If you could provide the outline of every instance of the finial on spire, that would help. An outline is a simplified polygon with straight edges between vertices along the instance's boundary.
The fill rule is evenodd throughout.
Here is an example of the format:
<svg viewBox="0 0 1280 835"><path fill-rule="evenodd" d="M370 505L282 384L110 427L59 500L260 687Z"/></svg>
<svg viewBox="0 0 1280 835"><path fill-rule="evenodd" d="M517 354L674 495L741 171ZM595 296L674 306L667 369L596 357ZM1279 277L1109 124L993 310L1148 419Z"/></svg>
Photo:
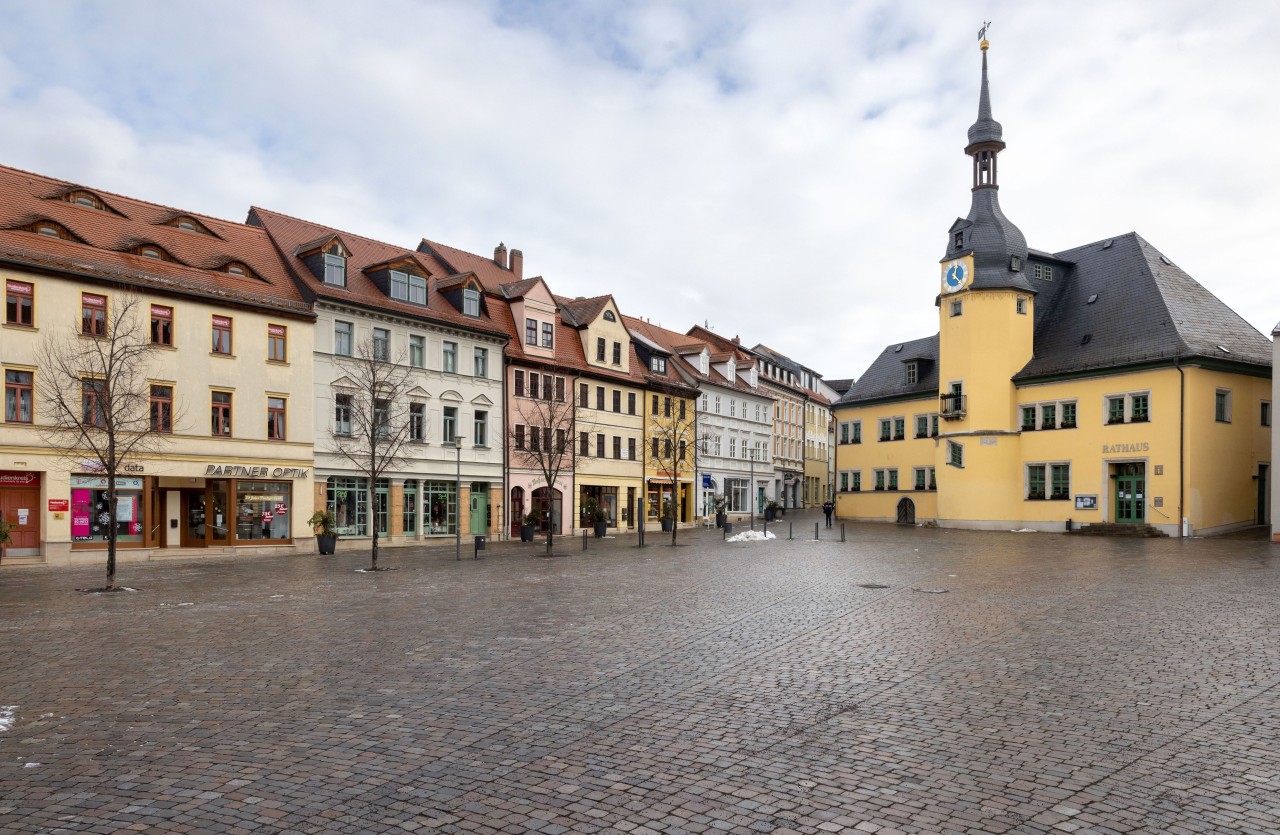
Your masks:
<svg viewBox="0 0 1280 835"><path fill-rule="evenodd" d="M979 31L978 35L980 42L980 50L985 53L987 51L989 44L986 38L986 33L992 23L989 21L984 21L983 25Z"/></svg>

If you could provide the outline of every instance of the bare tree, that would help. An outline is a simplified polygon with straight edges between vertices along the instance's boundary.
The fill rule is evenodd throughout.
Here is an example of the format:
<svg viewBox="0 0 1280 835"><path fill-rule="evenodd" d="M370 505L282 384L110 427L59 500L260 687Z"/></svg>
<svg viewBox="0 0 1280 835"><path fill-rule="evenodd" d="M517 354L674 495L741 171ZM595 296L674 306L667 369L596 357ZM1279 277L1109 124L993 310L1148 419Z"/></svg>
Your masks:
<svg viewBox="0 0 1280 835"><path fill-rule="evenodd" d="M679 498L679 486L683 476L692 475L695 471L696 436L695 395L686 395L672 389L672 394L662 396L660 409L647 415L645 454L646 470L652 469L657 471L660 483L671 487L671 545L676 545L678 528L675 517L674 504ZM668 508L659 506L660 519L666 517Z"/></svg>
<svg viewBox="0 0 1280 835"><path fill-rule="evenodd" d="M375 512L376 483L389 471L403 465L405 444L426 436L425 412L414 412L406 396L410 372L403 355L391 357L388 341L369 339L359 343L352 357L334 357L340 378L335 384L340 409L347 419L336 421L330 432L332 451L352 465L366 480L370 506L368 517L372 538L370 571L378 571L379 536Z"/></svg>
<svg viewBox="0 0 1280 835"><path fill-rule="evenodd" d="M115 591L116 561L119 530L117 477L127 461L163 447L179 418L173 411L172 389L152 401L153 386L148 379L154 349L148 324L144 324L144 300L134 293L128 292L101 297L101 306L85 305L81 319L68 328L53 332L42 343L39 365L43 372L40 393L44 417L38 430L63 458L82 467L84 462L106 476L106 504L100 520L107 534L107 591Z"/></svg>
<svg viewBox="0 0 1280 835"><path fill-rule="evenodd" d="M554 490L559 478L564 474L573 472L577 461L575 450L576 410L571 394L567 395L561 387L552 392L545 386L538 397L520 398L513 415L515 427L513 431L511 456L513 463L524 468L536 470L541 474L548 489ZM547 525L546 554L551 557L553 548L553 526Z"/></svg>

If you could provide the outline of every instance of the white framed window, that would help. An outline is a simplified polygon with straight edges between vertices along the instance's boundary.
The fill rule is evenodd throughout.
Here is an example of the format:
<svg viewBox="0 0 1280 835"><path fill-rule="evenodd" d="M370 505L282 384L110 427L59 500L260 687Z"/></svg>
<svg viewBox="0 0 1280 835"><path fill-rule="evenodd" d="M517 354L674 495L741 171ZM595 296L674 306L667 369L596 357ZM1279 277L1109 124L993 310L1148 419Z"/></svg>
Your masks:
<svg viewBox="0 0 1280 835"><path fill-rule="evenodd" d="M349 322L335 321L334 328L334 354L342 356L352 356L353 351L354 331L353 324Z"/></svg>
<svg viewBox="0 0 1280 835"><path fill-rule="evenodd" d="M323 283L342 287L346 287L346 259L343 255L334 253L325 253L323 257L324 276Z"/></svg>
<svg viewBox="0 0 1280 835"><path fill-rule="evenodd" d="M480 315L480 292L471 288L465 288L463 291L463 314L472 317L478 318Z"/></svg>
<svg viewBox="0 0 1280 835"><path fill-rule="evenodd" d="M421 335L409 335L409 363L412 367L419 368L425 367L425 337Z"/></svg>
<svg viewBox="0 0 1280 835"><path fill-rule="evenodd" d="M450 341L444 341L442 351L442 370L446 373L457 373L458 365L458 343Z"/></svg>
<svg viewBox="0 0 1280 835"><path fill-rule="evenodd" d="M474 348L473 367L473 376L479 378L483 378L487 377L488 353L488 349L481 347Z"/></svg>

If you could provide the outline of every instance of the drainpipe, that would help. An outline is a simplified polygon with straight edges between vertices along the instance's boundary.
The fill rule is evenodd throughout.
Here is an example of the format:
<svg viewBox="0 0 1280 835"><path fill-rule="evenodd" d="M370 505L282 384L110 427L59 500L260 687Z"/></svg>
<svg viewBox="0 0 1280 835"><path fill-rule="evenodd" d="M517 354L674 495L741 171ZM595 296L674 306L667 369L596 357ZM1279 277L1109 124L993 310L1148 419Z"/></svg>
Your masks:
<svg viewBox="0 0 1280 835"><path fill-rule="evenodd" d="M1188 528L1184 505L1185 495L1185 373L1178 358L1175 362L1175 366L1180 376L1179 446L1179 493L1178 514L1180 533L1180 538L1187 536Z"/></svg>

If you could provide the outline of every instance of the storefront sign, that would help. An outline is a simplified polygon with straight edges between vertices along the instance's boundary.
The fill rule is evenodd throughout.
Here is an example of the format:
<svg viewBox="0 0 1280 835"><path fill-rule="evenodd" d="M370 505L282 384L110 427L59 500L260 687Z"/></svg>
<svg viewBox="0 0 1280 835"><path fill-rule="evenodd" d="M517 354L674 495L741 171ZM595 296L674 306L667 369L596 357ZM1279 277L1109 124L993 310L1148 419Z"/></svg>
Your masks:
<svg viewBox="0 0 1280 835"><path fill-rule="evenodd" d="M0 471L0 486L26 486L38 484L40 479L40 473L13 471Z"/></svg>
<svg viewBox="0 0 1280 835"><path fill-rule="evenodd" d="M103 490L108 489L107 478L103 476L94 476L72 475L70 479L70 487L75 488ZM118 490L143 490L143 478L116 477L115 485Z"/></svg>
<svg viewBox="0 0 1280 835"><path fill-rule="evenodd" d="M222 477L251 478L284 478L305 479L309 478L309 469L304 468L232 465L228 464L207 464L205 471L205 476Z"/></svg>
<svg viewBox="0 0 1280 835"><path fill-rule="evenodd" d="M1139 443L1102 445L1102 454L1136 453L1139 452L1146 452L1150 449L1148 441Z"/></svg>
<svg viewBox="0 0 1280 835"><path fill-rule="evenodd" d="M48 499L48 511L53 512L64 512L70 510L70 503L68 499Z"/></svg>
<svg viewBox="0 0 1280 835"><path fill-rule="evenodd" d="M1097 495L1077 495L1075 498L1075 508L1078 510L1097 510Z"/></svg>
<svg viewBox="0 0 1280 835"><path fill-rule="evenodd" d="M702 487L705 489L713 489L714 486L713 483L712 475L708 473L702 473Z"/></svg>

